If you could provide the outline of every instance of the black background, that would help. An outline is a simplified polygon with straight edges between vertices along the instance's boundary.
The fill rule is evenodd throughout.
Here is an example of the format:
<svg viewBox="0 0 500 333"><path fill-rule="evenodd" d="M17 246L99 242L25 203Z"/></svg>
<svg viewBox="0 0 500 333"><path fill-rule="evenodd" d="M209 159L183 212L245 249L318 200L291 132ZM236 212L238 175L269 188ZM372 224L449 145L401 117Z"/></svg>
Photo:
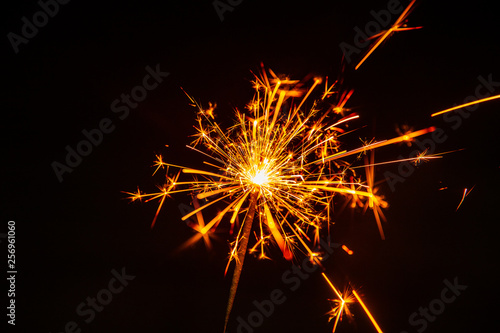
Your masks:
<svg viewBox="0 0 500 333"><path fill-rule="evenodd" d="M252 95L250 70L257 71L261 62L275 71L299 79L310 73L337 78L342 68L340 42L353 43L355 26L362 28L373 19L369 11L385 9L388 1L315 1L299 2L246 0L225 15L222 23L210 1L185 2L121 1L74 1L60 6L58 14L15 54L6 36L10 32L20 34L23 16L30 17L41 8L35 1L11 2L3 7L3 76L5 82L2 113L1 221L16 220L17 280L15 332L62 332L68 321L75 321L82 332L222 332L230 279L223 276L228 251L227 233L221 232L211 252L201 243L180 253L174 251L194 233L180 218L179 203L189 204L189 196L181 194L167 201L154 229L149 228L157 207L154 203L130 204L121 191L152 190L163 179L151 176L154 157L158 152L175 164L198 165L203 159L184 148L194 131L195 109L189 106L180 86L204 104L216 102L219 122L230 125L234 107L243 107ZM328 273L340 287L349 281L359 288L384 332L417 332L407 321L411 314L440 296L444 278L469 287L428 326L425 332L477 332L496 319L497 244L499 159L498 150L499 102L484 103L456 130L441 117L431 118L430 114L458 103L475 93L479 75L499 81L498 17L493 2L421 1L410 17L409 26L422 25L423 29L395 34L355 72L352 63L345 67L343 89L356 89L348 105L362 115L356 124L367 128L345 138L347 147L357 147L360 135L380 139L395 137L395 125L407 124L417 129L432 125L442 128L449 139L437 145L435 152L466 149L422 165L392 192L385 183L380 186L390 204L385 225L387 240L381 241L372 215L345 211L334 216L333 241L348 245L355 253L352 257L338 250L324 263ZM228 331L236 332L236 317L245 317L255 309L251 301L267 299L274 288L283 290L287 299L255 332L331 332L328 298L334 297L317 270L293 293L280 277L292 265L275 252L271 262L247 257ZM81 131L95 129L102 118L110 118L116 128L60 183L50 165L54 161L64 162L66 144L74 148L83 137ZM171 74L123 121L110 111L111 102L141 83L147 66L156 67ZM88 324L75 312L76 306L108 286L112 269L122 270L136 277ZM375 332L359 306L353 306L355 323L341 322L337 332ZM377 151L377 161L406 156L416 148L396 145ZM397 173L397 164L377 168L377 180L387 171ZM476 187L456 212L464 188ZM6 257L6 241L2 238L2 250Z"/></svg>

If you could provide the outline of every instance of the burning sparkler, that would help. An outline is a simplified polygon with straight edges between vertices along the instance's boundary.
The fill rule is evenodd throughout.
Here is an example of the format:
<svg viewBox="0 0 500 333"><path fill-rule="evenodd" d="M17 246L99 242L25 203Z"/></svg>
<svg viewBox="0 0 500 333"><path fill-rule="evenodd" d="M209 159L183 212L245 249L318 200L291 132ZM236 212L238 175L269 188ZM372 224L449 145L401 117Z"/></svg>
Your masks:
<svg viewBox="0 0 500 333"><path fill-rule="evenodd" d="M329 85L326 77L324 90L314 102L311 97L323 80L316 78L311 83L292 80L263 69L253 82L255 95L244 111L236 110L236 123L224 131L214 119L215 103L204 108L193 98L186 94L197 111L195 140L187 147L206 157L207 170L195 169L165 162L161 156L157 156L155 174L160 168L166 171L165 184L156 193L127 192L132 200L160 200L151 227L155 225L165 199L172 194L187 192L193 196L194 210L183 216L182 221L195 216L197 222L189 225L197 233L180 247L184 248L200 240L210 247L210 235L226 217L234 240L231 244L226 274L233 260L235 265L226 313L224 331L227 326L247 252L256 253L260 259L269 258L267 254L269 244L276 243L286 260L292 260L297 252L304 254L313 262L320 264L320 254L310 250L318 243L320 232L325 229L330 233L330 217L334 201L339 195L351 202L351 206L372 210L382 239L386 238L381 224L385 219L382 209L389 206L375 186L374 166L383 164L407 161L419 162L435 158L442 154L427 155L425 150L413 158L375 163L373 152L367 159L366 152L391 144L404 143L411 145L413 138L435 131L434 126L412 132L409 128L393 139L368 142L353 150L344 150L338 138L347 134L346 127L360 117L345 106L354 90L336 91L338 80ZM323 272L325 279L336 295L330 319L335 319L333 332L343 316L352 317L349 305L358 301L378 332L382 332L372 315L355 290L347 288L342 295ZM417 1L413 0L389 29L370 38L376 40L355 68L359 68L374 51L395 32L420 28L406 27L406 20ZM224 208L206 224L202 212L216 203ZM434 113L432 117L467 106L500 98L497 95ZM354 165L358 159L347 161L347 157L364 155L366 161L361 165ZM356 174L355 168L365 168L366 179L362 179ZM256 240L253 246L248 250L253 229ZM343 244L343 250L351 256L354 252ZM458 208L470 191L466 189ZM331 96L337 96L336 102L328 103ZM191 176L183 181L183 176Z"/></svg>
<svg viewBox="0 0 500 333"><path fill-rule="evenodd" d="M318 254L311 250L312 245L307 234L312 232L317 242L321 228L329 227L330 208L335 194L353 198L373 210L383 239L380 218L385 203L373 188L373 169L367 171L367 183L356 177L349 163L344 158L397 142L405 142L415 137L433 131L432 127L387 140L372 142L350 151L342 150L339 136L345 133L345 127L360 116L353 113L343 116L344 106L353 91L341 94L340 102L329 108L326 103L334 87L326 85L322 97L312 103L307 100L321 81L317 77L307 89L305 83L278 76L263 69L260 76L255 75L254 86L256 92L245 113L236 109L236 124L224 132L214 120L213 112L215 107L211 105L206 109L188 95L192 103L198 110L196 138L189 147L211 160L204 162L212 170L201 170L184 167L164 162L162 156L157 156L155 173L161 168L166 168L166 181L159 192L146 194L139 191L130 194L132 200L148 199L160 201L152 226L156 223L157 218L166 197L179 192L191 192L197 200L212 199L202 206L197 205L193 211L182 217L183 221L196 214L200 223L194 228L200 235L187 243L203 238L207 242L206 234L217 227L227 214L232 229L237 225L241 215L243 219L231 247L226 273L231 262L235 261L235 266L225 319L225 327L229 318L243 266L252 229L258 229L257 242L250 252L260 251L260 258L267 258L266 252L269 239L276 243L287 260L291 260L298 249L319 264ZM208 207L223 202L226 207L205 225L200 212ZM192 179L181 181L181 175L193 175ZM343 117L331 124L331 117ZM180 170L171 176L170 168ZM326 105L326 111L319 111Z"/></svg>

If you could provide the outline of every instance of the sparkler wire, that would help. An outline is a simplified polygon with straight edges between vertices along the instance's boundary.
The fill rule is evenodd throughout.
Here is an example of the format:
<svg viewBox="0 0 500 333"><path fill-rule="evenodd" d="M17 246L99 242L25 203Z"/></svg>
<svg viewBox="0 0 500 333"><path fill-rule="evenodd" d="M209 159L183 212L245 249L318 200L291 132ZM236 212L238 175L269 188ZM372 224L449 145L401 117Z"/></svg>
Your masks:
<svg viewBox="0 0 500 333"><path fill-rule="evenodd" d="M226 312L225 320L224 331L225 332L233 305L239 281L242 271L244 261L246 253L251 230L255 213L255 210L259 193L258 191L253 191L250 195L248 211L243 223L243 232L241 240L241 244L239 245L236 262L236 266L233 275L230 291Z"/></svg>

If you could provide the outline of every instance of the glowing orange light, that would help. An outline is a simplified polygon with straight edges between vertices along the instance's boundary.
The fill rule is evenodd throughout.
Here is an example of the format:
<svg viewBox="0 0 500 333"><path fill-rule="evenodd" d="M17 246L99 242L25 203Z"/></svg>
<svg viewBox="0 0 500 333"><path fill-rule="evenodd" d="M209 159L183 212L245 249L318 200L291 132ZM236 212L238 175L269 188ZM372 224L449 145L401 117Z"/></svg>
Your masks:
<svg viewBox="0 0 500 333"><path fill-rule="evenodd" d="M404 21L411 11L412 8L416 1L417 0L411 0L413 1L409 4L396 21L387 31L384 31L376 35L371 37L372 38L379 37L375 43L371 46L369 50L355 68L357 70L366 60L374 51L377 47L381 45L383 41L387 39L391 34L398 31L402 31L419 29L423 27L407 27L404 25Z"/></svg>
<svg viewBox="0 0 500 333"><path fill-rule="evenodd" d="M352 290L353 293L356 298L362 307L372 323L377 331L377 332L382 333L384 333L383 332L368 309L355 290Z"/></svg>
<svg viewBox="0 0 500 333"><path fill-rule="evenodd" d="M474 186L469 190L466 188L464 189L463 194L461 200L456 209L457 212L458 210L462 204L465 198L469 195L472 190L473 190Z"/></svg>
<svg viewBox="0 0 500 333"><path fill-rule="evenodd" d="M477 104L492 100L498 99L500 98L500 94L498 95L489 97L481 99L467 103L460 105L447 109L437 112L432 114L431 117L435 117L435 116L439 115L455 110L467 107L468 106Z"/></svg>
<svg viewBox="0 0 500 333"><path fill-rule="evenodd" d="M342 249L347 253L350 255L352 255L354 252L347 247L346 245L342 245Z"/></svg>

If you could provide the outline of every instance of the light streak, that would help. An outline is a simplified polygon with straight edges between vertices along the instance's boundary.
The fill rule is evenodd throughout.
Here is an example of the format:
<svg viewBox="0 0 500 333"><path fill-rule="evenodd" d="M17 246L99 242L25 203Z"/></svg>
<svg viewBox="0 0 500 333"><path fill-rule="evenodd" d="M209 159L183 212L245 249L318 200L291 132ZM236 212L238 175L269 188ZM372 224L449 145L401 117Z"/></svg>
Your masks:
<svg viewBox="0 0 500 333"><path fill-rule="evenodd" d="M347 254L352 255L354 252L347 247L346 245L342 245L342 248Z"/></svg>
<svg viewBox="0 0 500 333"><path fill-rule="evenodd" d="M330 280L325 273L322 273L323 278L324 277L328 284L335 293L339 300L333 300L331 301L337 305L330 311L330 320L335 319L335 320L332 332L335 332L338 324L342 319L344 313L350 318L352 318L352 315L349 310L348 305L352 303L353 299L348 296L347 292L344 293L344 296L340 293Z"/></svg>
<svg viewBox="0 0 500 333"><path fill-rule="evenodd" d="M357 292L353 289L352 291L355 297L358 301L367 315L374 326L378 333L383 333L383 332L368 309L364 303L359 296Z"/></svg>
<svg viewBox="0 0 500 333"><path fill-rule="evenodd" d="M406 8L399 17L396 21L389 29L371 37L372 38L379 37L375 43L371 46L369 50L357 65L356 64L355 70L357 70L375 50L377 48L381 45L383 41L387 39L393 33L398 31L402 31L418 29L422 27L406 27L405 22L407 17L411 11L414 4L415 4L416 0L413 0Z"/></svg>
<svg viewBox="0 0 500 333"><path fill-rule="evenodd" d="M460 202L456 209L457 212L458 210L461 206L465 198L468 196L475 186L474 186L469 190L466 188L464 189L462 197Z"/></svg>
<svg viewBox="0 0 500 333"><path fill-rule="evenodd" d="M469 106L485 102L493 100L498 99L500 98L500 94L498 95L497 95L481 99L477 100L467 103L463 104L450 108L437 112L432 114L431 117L434 117L442 114Z"/></svg>

